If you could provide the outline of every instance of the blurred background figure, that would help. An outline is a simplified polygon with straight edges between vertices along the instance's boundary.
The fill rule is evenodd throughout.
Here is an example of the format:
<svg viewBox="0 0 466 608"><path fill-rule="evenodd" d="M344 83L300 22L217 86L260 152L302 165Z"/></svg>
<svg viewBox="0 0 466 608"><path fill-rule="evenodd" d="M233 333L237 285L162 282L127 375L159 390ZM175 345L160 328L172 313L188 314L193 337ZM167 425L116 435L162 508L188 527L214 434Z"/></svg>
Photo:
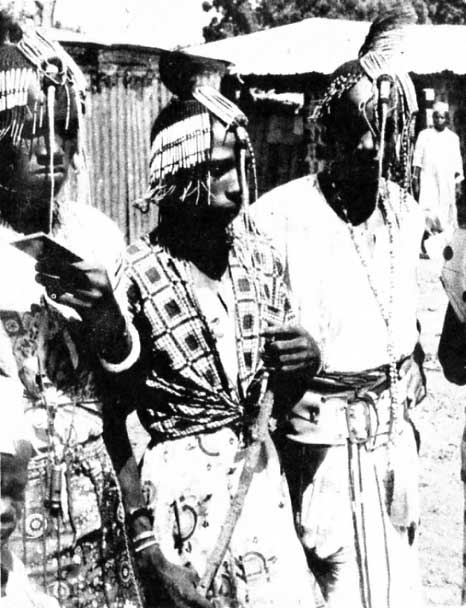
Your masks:
<svg viewBox="0 0 466 608"><path fill-rule="evenodd" d="M444 246L450 239L453 232L458 226L457 213L457 201L461 194L461 183L464 178L459 138L448 126L449 122L449 108L447 103L438 100L433 107L433 128L426 128L419 133L414 152L413 163L414 192L425 215L426 221L426 236L425 247L429 255L434 259L440 256Z"/></svg>
<svg viewBox="0 0 466 608"><path fill-rule="evenodd" d="M29 439L31 435L25 423L21 384L14 375L15 371L10 365L9 348L5 349L1 346L9 346L5 335L0 333L0 354L0 404L2 416L2 423L0 429L0 478L1 482L0 503L0 518L1 523L0 534L1 608L58 608L58 603L35 589L27 577L24 566L20 560L11 553L8 541L19 520L23 509L27 479L27 471L32 449Z"/></svg>

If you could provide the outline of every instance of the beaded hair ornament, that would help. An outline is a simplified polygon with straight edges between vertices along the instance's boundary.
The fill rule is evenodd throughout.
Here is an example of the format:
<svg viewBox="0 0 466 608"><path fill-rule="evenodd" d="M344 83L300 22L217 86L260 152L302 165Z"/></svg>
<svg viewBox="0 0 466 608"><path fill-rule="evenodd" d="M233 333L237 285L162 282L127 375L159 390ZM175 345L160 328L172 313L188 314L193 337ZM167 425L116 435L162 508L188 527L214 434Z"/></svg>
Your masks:
<svg viewBox="0 0 466 608"><path fill-rule="evenodd" d="M85 96L86 82L83 74L74 61L58 43L47 38L44 34L33 28L22 29L5 11L0 11L0 34L2 38L0 46L0 142L7 139L16 147L23 141L27 144L31 144L39 129L42 129L45 121L48 129L48 141L55 140L57 90L63 90L65 94L66 106L64 126L66 132L70 129L72 109L76 109L78 126L78 151L83 157ZM53 155L49 154L50 162L49 172L51 176L50 209L49 225L51 229L53 203L55 194L54 179ZM29 97L28 93L32 88L41 92L31 109L28 105ZM32 131L22 136L26 121L32 114Z"/></svg>
<svg viewBox="0 0 466 608"><path fill-rule="evenodd" d="M403 26L413 22L415 14L411 6L404 2L394 1L386 13L373 23L358 55L358 59L345 63L336 70L332 79L321 100L314 109L311 119L326 121L331 115L334 104L348 91L354 87L365 75L373 82L373 99L378 100L378 108L374 116L377 141L384 142L388 112L388 105L391 104L396 146L390 162L391 177L408 190L411 180L410 170L413 139L413 118L418 109L415 89L410 77L398 64L401 53L400 48L405 34ZM379 172L381 176L385 146L381 145L382 153L379 158L380 162Z"/></svg>
<svg viewBox="0 0 466 608"><path fill-rule="evenodd" d="M203 191L207 191L207 202L210 198L209 186L210 182L209 163L212 151L212 124L215 119L225 127L225 132L230 131L235 134L240 156L240 181L246 182L246 152L248 152L252 169L255 191L256 186L254 157L250 140L246 130L247 118L237 106L211 86L196 86L199 74L188 56L176 53L177 64L186 68L183 75L176 70L178 76L175 80L173 73L164 78L164 72L161 67L161 75L165 83L176 95L169 104L160 113L153 126L151 136L149 187L145 198L147 203L141 210L146 211L150 202L165 204L184 202L189 196L192 201L193 194L197 204ZM244 206L248 204L249 187L245 182L242 188ZM184 75L185 82L179 82ZM185 72L189 66L189 75Z"/></svg>

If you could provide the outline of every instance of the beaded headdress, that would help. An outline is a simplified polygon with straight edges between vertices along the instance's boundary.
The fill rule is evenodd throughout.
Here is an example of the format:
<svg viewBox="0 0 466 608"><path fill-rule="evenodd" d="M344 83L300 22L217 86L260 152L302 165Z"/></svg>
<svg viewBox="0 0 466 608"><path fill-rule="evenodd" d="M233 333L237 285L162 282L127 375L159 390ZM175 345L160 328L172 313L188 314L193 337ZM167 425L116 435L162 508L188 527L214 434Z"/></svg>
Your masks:
<svg viewBox="0 0 466 608"><path fill-rule="evenodd" d="M86 83L84 75L74 61L58 43L49 39L37 29L21 27L12 18L7 11L0 12L0 142L7 138L16 147L22 139L29 143L44 125L48 128L48 140L53 142L55 137L57 92L64 92L66 107L64 122L65 132L70 128L72 111L76 111L78 126L78 151L83 153L85 96ZM51 210L54 197L53 162L53 155L50 153L51 197ZM30 99L28 94L31 89L41 91L32 108L28 106ZM32 112L32 130L23 134L26 120L31 118ZM51 224L52 209L49 216Z"/></svg>
<svg viewBox="0 0 466 608"><path fill-rule="evenodd" d="M405 33L403 26L413 22L415 18L414 8L408 3L394 1L382 16L374 21L358 54L358 59L345 63L335 71L330 83L322 98L314 109L313 118L318 118L329 112L331 103L350 89L364 76L368 76L375 83L380 76L389 75L396 80L396 84L405 98L409 110L412 114L417 111L417 102L414 87L410 77L399 67L398 62Z"/></svg>
<svg viewBox="0 0 466 608"><path fill-rule="evenodd" d="M0 140L9 135L15 144L21 137L25 118L27 114L28 90L31 85L35 83L43 92L49 86L65 88L67 93L66 128L68 127L71 113L71 91L74 91L79 106L84 102L86 84L84 76L74 61L58 43L50 40L37 30L32 29L21 31L20 39L15 42L10 40L4 40L0 46ZM33 127L39 127L44 118L47 111L46 107L47 102L45 98L37 103L33 111L36 120ZM79 112L83 107L77 107Z"/></svg>
<svg viewBox="0 0 466 608"><path fill-rule="evenodd" d="M393 151L390 165L391 177L397 180L407 190L411 183L410 170L413 136L413 118L418 109L416 94L412 80L399 64L405 32L404 26L414 21L416 17L411 4L398 0L393 0L383 15L374 21L356 59L343 64L334 73L330 83L319 103L315 107L311 118L325 120L331 114L334 103L357 84L364 77L368 77L373 84L374 99L378 100L378 107L375 113L376 128L380 142L384 142L389 100L395 110L392 114L396 145ZM379 156L379 176L381 178L384 153Z"/></svg>
<svg viewBox="0 0 466 608"><path fill-rule="evenodd" d="M243 112L232 102L211 86L198 86L199 64L192 58L179 52L162 56L161 76L165 83L176 95L158 116L152 128L151 140L149 187L146 197L147 202L168 203L175 196L177 201L181 202L195 192L198 202L203 189L209 190L209 162L212 150L212 122L217 119L226 129L234 132L240 147L249 149L251 159L253 159L252 149L246 129L247 119ZM179 184L183 184L181 192ZM171 69L167 70L167 63Z"/></svg>

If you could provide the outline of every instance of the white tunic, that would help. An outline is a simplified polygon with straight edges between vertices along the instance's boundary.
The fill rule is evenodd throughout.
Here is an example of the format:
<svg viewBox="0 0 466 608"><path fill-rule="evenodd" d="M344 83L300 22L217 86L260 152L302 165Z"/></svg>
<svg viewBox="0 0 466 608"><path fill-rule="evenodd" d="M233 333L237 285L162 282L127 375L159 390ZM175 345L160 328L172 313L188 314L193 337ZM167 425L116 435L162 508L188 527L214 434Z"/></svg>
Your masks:
<svg viewBox="0 0 466 608"><path fill-rule="evenodd" d="M457 226L457 218L455 184L464 179L459 137L448 128L438 132L435 128L428 128L420 132L416 143L413 160L413 166L421 168L419 203L421 207L430 218L438 220L440 231L453 231Z"/></svg>
<svg viewBox="0 0 466 608"><path fill-rule="evenodd" d="M324 367L327 371L356 372L377 367L388 363L387 330L380 308L369 283L368 271L384 308L388 308L390 276L390 250L394 249L394 303L391 320L396 358L400 359L411 353L417 340L416 317L417 296L416 267L423 228L423 220L418 206L410 196L404 205L401 190L394 184L389 184L390 204L400 223L395 222L393 229L394 246L390 247L388 227L373 214L367 223L354 229L360 251L367 263L366 270L354 245L348 225L336 215L323 196L315 176L306 176L283 185L261 197L250 210L259 228L270 237L285 261L299 321L317 341L321 349Z"/></svg>

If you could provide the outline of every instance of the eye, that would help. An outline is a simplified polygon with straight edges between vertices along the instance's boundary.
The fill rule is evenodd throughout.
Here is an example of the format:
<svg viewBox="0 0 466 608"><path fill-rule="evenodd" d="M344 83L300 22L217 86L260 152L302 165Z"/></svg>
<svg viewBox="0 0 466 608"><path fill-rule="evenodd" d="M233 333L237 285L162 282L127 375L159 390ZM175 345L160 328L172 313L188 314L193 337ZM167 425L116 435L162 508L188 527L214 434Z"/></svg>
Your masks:
<svg viewBox="0 0 466 608"><path fill-rule="evenodd" d="M222 160L212 160L209 165L209 171L212 178L218 179L230 171L235 167L235 163L233 159L226 159Z"/></svg>

